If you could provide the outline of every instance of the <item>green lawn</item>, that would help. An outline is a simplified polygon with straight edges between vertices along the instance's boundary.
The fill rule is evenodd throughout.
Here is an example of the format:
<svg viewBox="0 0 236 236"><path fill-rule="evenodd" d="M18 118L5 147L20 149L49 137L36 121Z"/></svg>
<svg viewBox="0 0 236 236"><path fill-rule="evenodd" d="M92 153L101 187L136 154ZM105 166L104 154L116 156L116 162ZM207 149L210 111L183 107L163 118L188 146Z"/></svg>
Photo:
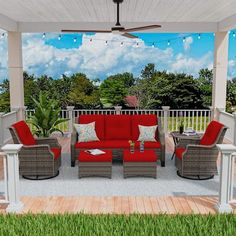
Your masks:
<svg viewBox="0 0 236 236"><path fill-rule="evenodd" d="M99 235L103 236L110 235L114 236L119 235L136 236L134 235L152 236L156 235L160 236L164 235L167 236L171 235L176 236L183 235L199 236L204 235L211 236L236 235L236 216L231 214L227 215L179 215L175 216L161 215L154 216L148 215L132 215L128 216L118 215L86 215L82 214L68 215L48 215L0 215L0 234L5 236L18 235L26 236L30 235L58 235L62 236L91 235Z"/></svg>

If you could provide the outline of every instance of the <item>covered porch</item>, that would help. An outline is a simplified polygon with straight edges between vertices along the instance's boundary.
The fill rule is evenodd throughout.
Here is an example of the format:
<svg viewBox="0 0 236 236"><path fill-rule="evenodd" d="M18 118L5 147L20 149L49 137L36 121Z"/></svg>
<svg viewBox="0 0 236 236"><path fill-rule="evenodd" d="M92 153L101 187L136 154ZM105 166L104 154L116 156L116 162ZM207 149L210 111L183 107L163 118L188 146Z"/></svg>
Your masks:
<svg viewBox="0 0 236 236"><path fill-rule="evenodd" d="M63 169L62 174L50 182L45 182L50 188L43 187L43 182L28 182L24 180L19 180L23 190L21 199L25 206L23 212L73 212L84 211L88 213L158 213L162 212L175 213L215 213L214 206L218 200L216 196L219 190L219 177L201 184L177 179L177 185L175 182L177 178L171 158L174 147L169 132L177 129L178 110L171 110L171 103L169 107L164 107L161 111L157 110L149 111L163 117L163 122L167 146L166 153L167 167L156 171L158 178L154 184L144 179L131 180L126 183L124 188L117 186L108 190L115 180L120 186L124 184L118 174L108 183L102 180L85 180L81 181L76 178L76 170L71 171L68 161L70 137L58 138L63 147ZM122 15L122 23L127 27L136 27L134 26L161 23L162 27L151 32L163 33L162 32L196 33L215 32L214 64L213 71L214 71L212 105L208 110L183 110L185 121L185 127L195 126L197 131L203 132L210 120L218 120L229 127L225 142L236 144L236 116L225 113L228 58L228 32L236 27L236 7L234 1L218 2L218 6L214 1L193 3L191 11L189 1L184 1L180 5L177 0L173 5L170 1L156 3L150 0L146 4L146 9L140 1L135 2L125 1L121 7ZM1 1L5 7L0 16L0 28L6 30L8 35L8 57L10 88L10 98L11 114L1 114L1 144L8 142L10 138L7 128L16 121L25 119L29 113L24 105L24 97L22 51L22 33L60 33L65 29L82 29L91 31L95 28L100 30L110 28L113 24L115 17L115 7L112 2L92 1L81 1L67 6L63 0L55 4L48 2L50 6L30 1L27 6L23 3L16 4L17 10L14 14L11 10L12 4ZM62 112L62 116L70 119L64 131L70 134L74 120L80 112L68 106L68 109ZM147 191L140 191L139 183L143 186L147 185ZM78 189L73 189L74 181ZM236 206L232 204L235 213ZM140 12L140 14L133 14L133 12ZM191 117L198 117L193 121ZM136 189L131 188L136 184ZM165 189L166 184L170 187ZM94 111L83 111L90 113ZM40 9L38 13L35 9ZM189 188L185 187L189 184Z"/></svg>

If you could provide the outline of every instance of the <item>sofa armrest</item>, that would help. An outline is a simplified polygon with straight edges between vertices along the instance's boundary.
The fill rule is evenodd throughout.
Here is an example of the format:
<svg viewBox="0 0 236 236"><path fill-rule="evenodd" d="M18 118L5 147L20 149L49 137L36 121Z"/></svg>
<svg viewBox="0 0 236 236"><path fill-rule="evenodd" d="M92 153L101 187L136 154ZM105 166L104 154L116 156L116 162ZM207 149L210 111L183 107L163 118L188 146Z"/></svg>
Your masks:
<svg viewBox="0 0 236 236"><path fill-rule="evenodd" d="M61 148L61 147L57 139L57 138L50 137L48 138L38 138L36 139L36 143L39 145L47 144L48 145L51 147L56 147Z"/></svg>
<svg viewBox="0 0 236 236"><path fill-rule="evenodd" d="M76 131L74 127L73 126L73 130L71 136L71 166L73 167L75 166L76 154L75 149L75 145L78 140L78 136Z"/></svg>

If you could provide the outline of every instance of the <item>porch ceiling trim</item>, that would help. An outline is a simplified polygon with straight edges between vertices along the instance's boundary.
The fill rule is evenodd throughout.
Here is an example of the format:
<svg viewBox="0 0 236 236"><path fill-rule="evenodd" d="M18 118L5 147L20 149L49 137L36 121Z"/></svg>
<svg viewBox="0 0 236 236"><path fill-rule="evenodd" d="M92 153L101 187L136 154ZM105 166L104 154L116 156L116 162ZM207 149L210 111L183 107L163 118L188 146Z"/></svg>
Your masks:
<svg viewBox="0 0 236 236"><path fill-rule="evenodd" d="M4 15L0 14L0 28L7 31L17 31L17 22Z"/></svg>
<svg viewBox="0 0 236 236"><path fill-rule="evenodd" d="M225 19L220 22L219 23L219 31L226 31L231 30L236 28L236 14L233 15Z"/></svg>

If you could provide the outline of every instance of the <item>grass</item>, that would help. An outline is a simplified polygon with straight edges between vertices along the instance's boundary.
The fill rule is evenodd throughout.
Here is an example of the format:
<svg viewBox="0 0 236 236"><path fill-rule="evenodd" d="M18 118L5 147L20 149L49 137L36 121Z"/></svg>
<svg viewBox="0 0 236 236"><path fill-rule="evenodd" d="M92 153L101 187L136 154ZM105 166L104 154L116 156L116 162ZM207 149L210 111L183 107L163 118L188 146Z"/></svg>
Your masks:
<svg viewBox="0 0 236 236"><path fill-rule="evenodd" d="M29 215L0 215L0 235L8 236L19 235L29 236L34 235L41 235L45 236L50 235L70 236L81 235L97 235L105 236L110 235L114 236L123 235L143 235L152 236L156 235L160 236L164 235L167 236L171 235L198 236L204 235L211 236L236 235L236 216L232 214L224 215L178 215L174 216L166 215L159 215L155 216L149 215L131 215L127 216L121 215L91 215L77 214L55 215L45 215L47 214Z"/></svg>

